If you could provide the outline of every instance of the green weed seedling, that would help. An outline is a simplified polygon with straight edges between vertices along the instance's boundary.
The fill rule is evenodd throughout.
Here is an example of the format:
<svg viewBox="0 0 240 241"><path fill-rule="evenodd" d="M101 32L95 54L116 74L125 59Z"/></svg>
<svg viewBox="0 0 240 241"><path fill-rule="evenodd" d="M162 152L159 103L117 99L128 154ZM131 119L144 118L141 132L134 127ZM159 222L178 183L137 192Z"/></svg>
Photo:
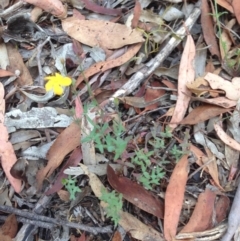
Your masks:
<svg viewBox="0 0 240 241"><path fill-rule="evenodd" d="M75 196L76 192L81 192L81 189L77 186L76 185L77 180L75 178L71 178L69 175L68 178L63 178L62 180L62 184L63 184L70 194L70 200L75 200Z"/></svg>
<svg viewBox="0 0 240 241"><path fill-rule="evenodd" d="M89 119L89 121L94 127L93 131L91 132L89 136L88 136L81 140L82 143L92 141L95 143L95 147L102 153L104 153L104 149L111 153L114 153L114 160L117 160L122 154L126 149L128 141L129 141L130 137L128 138L122 138L121 135L124 131L124 127L119 123L115 121L113 121L112 130L113 131L106 134L105 135L106 130L111 128L108 123L104 123L103 125L94 123L93 121Z"/></svg>
<svg viewBox="0 0 240 241"><path fill-rule="evenodd" d="M145 153L141 150L139 150L134 153L136 154L132 159L132 163L138 165L141 169L141 173L139 177L138 176L138 180L147 190L151 190L152 189L152 185L157 184L155 185L159 184L159 182L165 175L165 171L164 173L163 169L158 166L150 168L151 164L150 158L154 153L154 151L151 151L147 153Z"/></svg>
<svg viewBox="0 0 240 241"><path fill-rule="evenodd" d="M174 157L177 161L184 155L184 151L178 149L177 145L174 145L172 149L171 149L169 153L173 156L174 156Z"/></svg>
<svg viewBox="0 0 240 241"><path fill-rule="evenodd" d="M111 218L111 219L114 223L115 228L117 226L120 219L120 212L122 209L123 204L122 199L122 194L117 194L115 191L109 192L104 188L101 192L102 194L100 198L100 200L101 200L108 204L107 208L106 209L107 217Z"/></svg>

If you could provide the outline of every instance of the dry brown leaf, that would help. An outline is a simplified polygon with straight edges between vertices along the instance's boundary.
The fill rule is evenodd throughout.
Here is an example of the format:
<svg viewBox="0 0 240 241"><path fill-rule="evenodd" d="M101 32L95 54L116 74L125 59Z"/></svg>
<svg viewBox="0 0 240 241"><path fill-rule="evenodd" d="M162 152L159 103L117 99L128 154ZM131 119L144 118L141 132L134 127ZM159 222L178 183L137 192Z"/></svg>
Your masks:
<svg viewBox="0 0 240 241"><path fill-rule="evenodd" d="M147 240L156 241L164 241L162 234L161 234L149 226L144 224L132 215L126 212L120 212L120 219L119 223L123 228L124 230L130 234L133 238L145 241ZM80 163L80 166L86 175L88 175L89 179L89 185L90 185L95 196L99 198L102 194L102 190L105 189L105 188L102 183L97 176L93 173L89 172L88 168L84 165ZM100 205L104 208L106 208L107 204L105 202L101 202Z"/></svg>
<svg viewBox="0 0 240 241"><path fill-rule="evenodd" d="M16 47L9 43L6 44L6 45L10 63L10 65L7 69L13 73L17 70L21 71L20 72L20 76L17 80L17 83L21 86L28 85L32 85L33 81L28 69L27 68L23 61L22 57Z"/></svg>
<svg viewBox="0 0 240 241"><path fill-rule="evenodd" d="M60 0L24 0L24 1L34 5L42 9L47 12L48 12L57 17L61 19L66 17L67 15L67 9L65 8Z"/></svg>
<svg viewBox="0 0 240 241"><path fill-rule="evenodd" d="M80 145L81 131L79 125L74 122L69 126L59 135L58 136L53 144L50 149L47 155L48 163L46 167L40 170L37 174L37 180L38 188L41 188L42 184L43 181L45 177L49 177L53 172L62 162L65 156L79 145Z"/></svg>
<svg viewBox="0 0 240 241"><path fill-rule="evenodd" d="M196 159L196 163L200 166L204 165L203 164L202 160L203 158L207 158L207 156L198 148L192 144L190 144L190 148L189 146L191 152L193 153L197 160ZM183 143L183 140L179 139L178 137L174 136L174 137L179 143Z"/></svg>
<svg viewBox="0 0 240 241"><path fill-rule="evenodd" d="M204 164L210 160L211 160L211 162L207 164L207 170L213 179L215 183L219 188L220 189L222 190L220 191L224 191L224 190L220 184L219 179L218 171L217 162L215 155L206 147L205 146L205 150L206 152L208 157L204 157L203 156L202 161Z"/></svg>
<svg viewBox="0 0 240 241"><path fill-rule="evenodd" d="M15 178L11 175L10 171L12 167L17 161L17 160L12 144L8 141L8 137L9 138L7 129L4 124L5 101L4 98L4 88L1 82L0 85L0 134L1 132L0 139L0 152L1 164L4 171L9 181L13 187L18 194L21 190L21 182L20 180Z"/></svg>
<svg viewBox="0 0 240 241"><path fill-rule="evenodd" d="M96 13L104 14L114 16L121 16L122 14L122 9L116 9L106 8L104 7L99 5L93 1L89 0L82 0L83 3L84 1L84 8L92 11Z"/></svg>
<svg viewBox="0 0 240 241"><path fill-rule="evenodd" d="M131 24L131 26L132 28L136 28L138 26L138 22L141 14L141 5L139 1L137 0L135 2L135 6L133 12L133 18Z"/></svg>
<svg viewBox="0 0 240 241"><path fill-rule="evenodd" d="M2 69L0 69L0 77L2 77L13 76L14 74L12 72Z"/></svg>
<svg viewBox="0 0 240 241"><path fill-rule="evenodd" d="M188 116L183 119L180 123L181 124L187 124L192 125L208 120L221 114L230 111L230 109L223 108L213 105L203 105L197 107L190 112Z"/></svg>
<svg viewBox="0 0 240 241"><path fill-rule="evenodd" d="M3 84L1 82L0 85L0 122L4 123L2 122L4 122L5 106L5 101L4 97L5 93Z"/></svg>
<svg viewBox="0 0 240 241"><path fill-rule="evenodd" d="M62 26L64 30L68 35L82 43L88 45L92 47L96 46L100 46L107 49L117 49L122 47L128 45L136 43L143 42L144 40L141 33L124 25L107 21L99 20L80 20L74 17L70 17L62 21Z"/></svg>
<svg viewBox="0 0 240 241"><path fill-rule="evenodd" d="M197 95L198 97L202 95L203 95L209 91L210 87L207 81L202 77L200 77L196 78L192 83L186 83L187 88L193 93Z"/></svg>
<svg viewBox="0 0 240 241"><path fill-rule="evenodd" d="M0 240L3 241L12 241L12 240L9 236L2 234L1 230L0 232Z"/></svg>
<svg viewBox="0 0 240 241"><path fill-rule="evenodd" d="M236 106L237 102L237 101L227 99L226 97L218 97L209 99L198 97L193 97L190 99L206 103L215 105L220 106L224 108L230 108Z"/></svg>
<svg viewBox="0 0 240 241"><path fill-rule="evenodd" d="M17 220L15 214L10 214L7 218L5 222L1 228L1 230L2 234L10 237L13 238L16 236L18 229L18 225Z"/></svg>
<svg viewBox="0 0 240 241"><path fill-rule="evenodd" d="M199 195L197 203L189 221L184 227L181 231L180 233L184 233L197 232L204 231L213 227L213 222L212 224L213 217L214 205L216 196L217 195L208 188L206 188L205 192L204 192Z"/></svg>
<svg viewBox="0 0 240 241"><path fill-rule="evenodd" d="M216 132L219 137L225 144L238 151L240 151L240 143L239 143L225 133L220 125L216 123L215 125L214 123L214 127Z"/></svg>
<svg viewBox="0 0 240 241"><path fill-rule="evenodd" d="M173 129L177 127L178 123L183 119L185 114L187 110L190 99L191 93L186 86L187 83L190 83L194 81L195 74L194 65L194 60L196 51L195 48L194 42L190 34L189 36L188 34L186 43L181 60L180 67L179 66L178 87L178 97L175 109L169 126Z"/></svg>
<svg viewBox="0 0 240 241"><path fill-rule="evenodd" d="M230 199L226 196L220 196L215 206L216 217L216 221L219 223L223 221L226 217L227 216L230 205Z"/></svg>
<svg viewBox="0 0 240 241"><path fill-rule="evenodd" d="M231 5L228 1L224 0L216 0L218 4L232 13L234 13L233 7Z"/></svg>
<svg viewBox="0 0 240 241"><path fill-rule="evenodd" d="M209 83L212 89L220 89L225 91L226 93L226 97L230 99L230 100L234 100L237 101L240 97L240 78L238 77L233 78L231 82L225 80L219 76L211 73L207 73L205 77L204 77Z"/></svg>
<svg viewBox="0 0 240 241"><path fill-rule="evenodd" d="M121 193L126 200L132 203L139 208L159 218L163 219L164 207L162 200L159 199L150 192L145 189L140 184L136 183L125 177L118 176L115 172L111 167L112 166L108 165L107 170L107 174L108 180L110 184L117 192Z"/></svg>
<svg viewBox="0 0 240 241"><path fill-rule="evenodd" d="M164 85L156 81L154 81L150 84L152 85L146 89L146 92L144 98L146 102L149 102L154 100L155 99L164 95L166 91L162 89L158 89L150 88L153 87L164 87ZM158 103L157 103L150 105L146 107L144 111L153 110L157 108L158 107Z"/></svg>
<svg viewBox="0 0 240 241"><path fill-rule="evenodd" d="M161 96L157 98L147 102L144 97L119 97L118 99L122 101L124 103L137 108L144 108L150 105L152 105L158 103L158 104L161 103L161 99L163 99L163 96Z"/></svg>
<svg viewBox="0 0 240 241"><path fill-rule="evenodd" d="M163 78L162 83L168 87L168 88L172 89L176 89L177 90L177 85L169 81L169 80L164 79ZM171 92L175 95L177 95L177 91L176 91Z"/></svg>
<svg viewBox="0 0 240 241"><path fill-rule="evenodd" d="M231 48L232 42L232 41L229 34L227 30L223 29L221 33L221 36L219 38L219 42L221 57L223 60L226 59L226 56L229 52Z"/></svg>
<svg viewBox="0 0 240 241"><path fill-rule="evenodd" d="M132 46L121 56L118 58L105 61L99 62L95 64L85 71L80 75L79 76L76 82L76 88L83 80L87 79L86 80L91 76L99 72L103 72L107 70L121 65L125 63L131 59L137 53L141 47L142 44L140 43Z"/></svg>
<svg viewBox="0 0 240 241"><path fill-rule="evenodd" d="M182 207L184 196L185 188L187 180L188 174L188 156L184 155L176 165L170 178L165 197L165 203L164 226L164 234L166 241L170 241L174 240L175 235L176 235L178 223Z"/></svg>
<svg viewBox="0 0 240 241"><path fill-rule="evenodd" d="M220 54L218 45L215 33L213 20L211 15L210 14L210 8L207 0L203 0L201 4L201 8L202 12L201 17L201 24L203 32L204 38L206 42L209 47L209 50L213 56L214 54L220 58Z"/></svg>
<svg viewBox="0 0 240 241"><path fill-rule="evenodd" d="M239 24L240 24L240 1L238 0L232 0L232 6L236 17Z"/></svg>

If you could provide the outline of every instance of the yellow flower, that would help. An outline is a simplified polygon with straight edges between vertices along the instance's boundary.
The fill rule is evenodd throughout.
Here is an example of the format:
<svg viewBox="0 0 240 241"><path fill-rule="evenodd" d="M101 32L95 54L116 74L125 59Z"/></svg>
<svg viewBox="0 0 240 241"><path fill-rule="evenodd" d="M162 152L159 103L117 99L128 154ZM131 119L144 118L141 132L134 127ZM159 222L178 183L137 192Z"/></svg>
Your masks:
<svg viewBox="0 0 240 241"><path fill-rule="evenodd" d="M54 94L58 95L62 95L64 91L64 87L66 86L70 86L72 82L71 78L67 77L63 77L63 76L57 73L56 72L55 76L51 76L45 77L45 80L49 80L48 81L45 85L46 92L47 91L53 90Z"/></svg>

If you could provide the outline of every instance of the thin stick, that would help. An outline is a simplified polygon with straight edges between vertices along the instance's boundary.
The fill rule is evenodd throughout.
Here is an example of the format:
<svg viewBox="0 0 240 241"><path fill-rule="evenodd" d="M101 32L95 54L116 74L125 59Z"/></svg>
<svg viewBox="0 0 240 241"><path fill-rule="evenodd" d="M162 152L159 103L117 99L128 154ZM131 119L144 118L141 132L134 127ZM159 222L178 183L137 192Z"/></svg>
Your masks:
<svg viewBox="0 0 240 241"><path fill-rule="evenodd" d="M200 6L201 1L197 2L199 3L196 3L195 7L192 12L181 27L176 31L176 35L170 38L170 39L167 43L156 56L156 57L152 59L141 69L137 72L129 79L127 83L122 86L118 91L116 91L110 99L108 104L110 108L115 108L114 102L114 98L120 97L121 96L125 96L129 94L134 90L150 75L156 70L169 55L175 48L184 38L191 29L196 21L200 15L201 11ZM177 35L178 37L175 36Z"/></svg>
<svg viewBox="0 0 240 241"><path fill-rule="evenodd" d="M79 229L85 231L95 234L101 233L105 233L112 232L112 228L111 226L101 227L91 227L86 225L70 222L63 220L57 220L53 218L47 217L31 212L21 210L8 206L4 205L0 205L0 210L9 213L13 213L19 216L30 219L33 221L42 222L53 224L61 226L67 226L73 228ZM37 227L37 224L33 224L36 225Z"/></svg>

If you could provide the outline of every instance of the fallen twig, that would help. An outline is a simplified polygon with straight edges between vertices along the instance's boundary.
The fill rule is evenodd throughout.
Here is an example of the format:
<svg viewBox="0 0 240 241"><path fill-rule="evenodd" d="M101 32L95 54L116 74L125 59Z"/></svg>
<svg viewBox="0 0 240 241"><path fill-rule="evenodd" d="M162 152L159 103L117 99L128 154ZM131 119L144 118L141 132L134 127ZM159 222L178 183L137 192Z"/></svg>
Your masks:
<svg viewBox="0 0 240 241"><path fill-rule="evenodd" d="M184 38L191 29L196 21L200 15L201 11L200 6L200 0L195 6L191 14L179 29L176 31L175 36L171 37L167 44L166 44L156 56L156 57L151 59L141 70L137 72L129 79L127 83L123 85L120 89L116 91L110 99L109 104L108 102L109 107L115 108L114 107L114 100L116 97L125 96L129 94L134 90L150 75L156 70L169 55L174 49ZM175 37L178 36L180 37Z"/></svg>
<svg viewBox="0 0 240 241"><path fill-rule="evenodd" d="M78 229L89 232L94 234L103 233L112 232L112 228L111 226L101 227L91 227L86 225L70 222L63 220L59 220L52 218L40 215L38 215L35 213L27 211L20 210L9 206L4 205L0 205L0 210L9 213L13 213L19 216L30 219L33 221L36 221L36 225L35 223L30 223L38 226L37 223L38 221L47 223L51 225L53 224L61 226L65 226ZM50 225L49 228L51 228Z"/></svg>

